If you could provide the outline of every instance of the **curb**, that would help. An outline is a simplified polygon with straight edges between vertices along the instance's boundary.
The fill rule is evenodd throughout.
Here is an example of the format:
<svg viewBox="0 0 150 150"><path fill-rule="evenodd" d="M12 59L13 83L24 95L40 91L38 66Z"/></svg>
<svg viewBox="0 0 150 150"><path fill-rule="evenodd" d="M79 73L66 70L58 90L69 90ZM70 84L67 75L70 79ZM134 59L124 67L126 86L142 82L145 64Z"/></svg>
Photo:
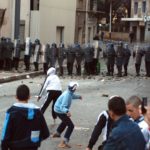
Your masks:
<svg viewBox="0 0 150 150"><path fill-rule="evenodd" d="M30 77L35 77L36 76L44 74L43 71L31 72L29 73L18 74L19 75L9 76L9 77L4 77L0 79L0 85L1 83L7 83L7 82L16 81L16 80L25 79ZM28 76L30 76L28 77Z"/></svg>

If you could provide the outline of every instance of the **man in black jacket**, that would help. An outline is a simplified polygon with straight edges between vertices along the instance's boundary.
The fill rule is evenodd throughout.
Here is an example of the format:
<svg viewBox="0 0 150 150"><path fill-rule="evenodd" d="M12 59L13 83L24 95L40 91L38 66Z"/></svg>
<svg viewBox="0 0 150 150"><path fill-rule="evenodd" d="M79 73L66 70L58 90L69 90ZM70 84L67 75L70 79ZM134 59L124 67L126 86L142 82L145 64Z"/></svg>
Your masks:
<svg viewBox="0 0 150 150"><path fill-rule="evenodd" d="M16 93L16 97L18 101L18 103L16 103L7 110L6 116L2 132L2 142L1 146L2 150L37 150L39 146L40 148L41 141L49 137L49 131L45 120L39 108L35 105L31 103L27 103L30 97L30 92L29 88L25 85L20 85L17 89Z"/></svg>

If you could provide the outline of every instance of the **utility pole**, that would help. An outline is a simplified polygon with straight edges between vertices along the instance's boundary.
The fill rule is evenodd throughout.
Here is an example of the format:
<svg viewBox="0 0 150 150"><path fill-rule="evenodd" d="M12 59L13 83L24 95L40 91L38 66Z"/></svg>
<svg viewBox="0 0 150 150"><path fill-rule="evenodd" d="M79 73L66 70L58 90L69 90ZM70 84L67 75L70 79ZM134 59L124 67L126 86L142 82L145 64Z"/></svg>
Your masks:
<svg viewBox="0 0 150 150"><path fill-rule="evenodd" d="M20 23L20 6L21 0L15 0L15 19L14 32L14 39L18 39L19 37Z"/></svg>
<svg viewBox="0 0 150 150"><path fill-rule="evenodd" d="M111 36L112 26L112 0L110 0L110 15L109 13L110 17L109 28L109 37L111 40Z"/></svg>

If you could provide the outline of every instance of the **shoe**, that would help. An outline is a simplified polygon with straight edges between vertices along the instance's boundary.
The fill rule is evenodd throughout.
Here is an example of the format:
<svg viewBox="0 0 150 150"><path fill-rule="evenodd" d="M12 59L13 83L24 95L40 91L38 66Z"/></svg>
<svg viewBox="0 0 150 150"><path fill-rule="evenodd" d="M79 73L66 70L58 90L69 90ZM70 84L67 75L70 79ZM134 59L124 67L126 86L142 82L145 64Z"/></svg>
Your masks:
<svg viewBox="0 0 150 150"><path fill-rule="evenodd" d="M53 133L55 134L51 135L52 138L60 138L60 135L57 133Z"/></svg>
<svg viewBox="0 0 150 150"><path fill-rule="evenodd" d="M60 148L70 148L72 147L65 142L66 141L61 141L61 143L57 146Z"/></svg>

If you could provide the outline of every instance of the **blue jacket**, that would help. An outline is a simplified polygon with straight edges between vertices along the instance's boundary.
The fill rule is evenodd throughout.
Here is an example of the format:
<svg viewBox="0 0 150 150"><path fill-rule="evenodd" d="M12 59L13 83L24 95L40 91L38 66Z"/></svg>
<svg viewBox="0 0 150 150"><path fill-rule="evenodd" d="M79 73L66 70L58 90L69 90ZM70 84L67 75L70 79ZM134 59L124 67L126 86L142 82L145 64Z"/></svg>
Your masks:
<svg viewBox="0 0 150 150"><path fill-rule="evenodd" d="M113 127L112 132L111 132L107 142L106 143L105 147L104 145L104 150L145 150L145 147L146 143L143 134L141 132L140 127L139 129L138 125L131 121L127 115L125 115L120 118L120 119L115 122Z"/></svg>
<svg viewBox="0 0 150 150"><path fill-rule="evenodd" d="M69 110L69 109L71 105L73 99L79 99L82 97L78 95L76 95L72 92L69 90L67 90L63 92L59 97L56 102L54 106L54 110L56 113L65 114L70 111Z"/></svg>

